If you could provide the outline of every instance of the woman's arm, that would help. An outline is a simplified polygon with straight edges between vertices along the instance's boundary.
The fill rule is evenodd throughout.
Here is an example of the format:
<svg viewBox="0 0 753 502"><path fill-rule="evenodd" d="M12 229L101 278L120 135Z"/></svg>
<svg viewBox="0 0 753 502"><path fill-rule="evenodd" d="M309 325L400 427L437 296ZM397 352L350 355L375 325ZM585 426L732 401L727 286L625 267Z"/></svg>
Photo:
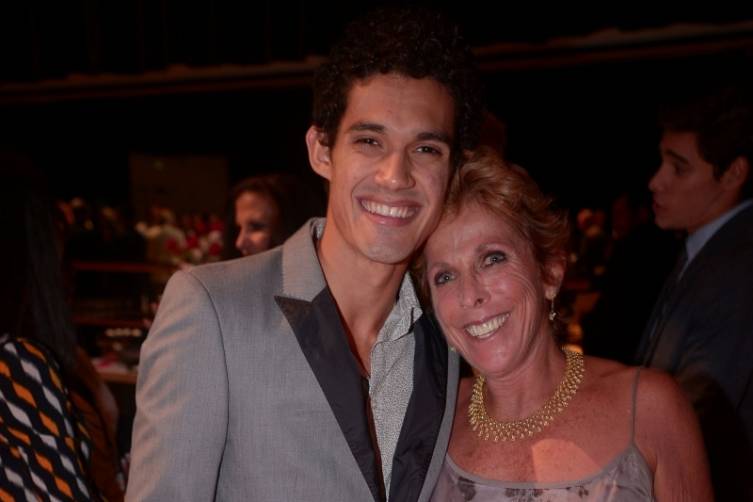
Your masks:
<svg viewBox="0 0 753 502"><path fill-rule="evenodd" d="M654 494L658 502L675 501L693 501L704 502L713 500L713 493L711 485L707 458L697 418L689 402L679 387L669 375L644 368L641 375L638 390L636 420L636 443L654 470Z"/></svg>

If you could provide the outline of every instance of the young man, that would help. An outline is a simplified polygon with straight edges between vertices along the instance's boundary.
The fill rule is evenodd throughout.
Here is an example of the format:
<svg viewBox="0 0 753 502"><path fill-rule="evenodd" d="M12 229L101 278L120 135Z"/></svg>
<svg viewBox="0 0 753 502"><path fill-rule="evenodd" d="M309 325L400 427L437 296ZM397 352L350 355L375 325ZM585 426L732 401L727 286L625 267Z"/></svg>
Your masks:
<svg viewBox="0 0 753 502"><path fill-rule="evenodd" d="M753 500L753 484L749 469L753 462L753 278L753 212L751 164L753 160L753 108L749 99L738 92L728 90L667 114L661 144L662 164L650 182L656 224L663 229L688 233L680 260L660 296L638 350L638 362L667 371L674 375L694 405L700 420L708 451L717 500Z"/></svg>
<svg viewBox="0 0 753 502"><path fill-rule="evenodd" d="M437 329L422 312L407 272L408 265L438 221L448 179L463 149L472 146L479 119L476 78L469 51L451 25L433 13L400 10L375 13L352 26L315 78L313 126L305 134L313 169L330 181L327 220L312 220L282 246L260 255L177 273L168 284L153 327L142 349L131 470L127 495L128 500L380 500L407 501L428 499L444 455L453 413L457 367Z"/></svg>

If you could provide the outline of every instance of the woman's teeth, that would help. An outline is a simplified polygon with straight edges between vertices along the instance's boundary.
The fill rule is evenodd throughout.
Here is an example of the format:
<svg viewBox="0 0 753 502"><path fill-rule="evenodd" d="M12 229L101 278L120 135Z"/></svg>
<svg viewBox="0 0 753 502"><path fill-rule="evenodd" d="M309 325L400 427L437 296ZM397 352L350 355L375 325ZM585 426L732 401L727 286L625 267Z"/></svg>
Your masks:
<svg viewBox="0 0 753 502"><path fill-rule="evenodd" d="M476 338L486 338L499 328L505 324L510 315L509 313L502 314L479 324L468 325L466 328L467 333Z"/></svg>

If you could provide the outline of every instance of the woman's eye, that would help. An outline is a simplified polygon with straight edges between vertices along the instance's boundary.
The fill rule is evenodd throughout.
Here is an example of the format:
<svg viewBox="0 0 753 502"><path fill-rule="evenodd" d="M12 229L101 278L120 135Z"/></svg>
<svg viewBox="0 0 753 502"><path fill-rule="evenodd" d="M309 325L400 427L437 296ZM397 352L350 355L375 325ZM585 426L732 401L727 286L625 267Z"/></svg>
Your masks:
<svg viewBox="0 0 753 502"><path fill-rule="evenodd" d="M434 281L435 285L440 286L448 282L452 279L452 275L448 272L440 272L434 276Z"/></svg>
<svg viewBox="0 0 753 502"><path fill-rule="evenodd" d="M421 153L426 153L434 155L441 155L442 152L436 148L428 145L422 145L417 148L417 151Z"/></svg>
<svg viewBox="0 0 753 502"><path fill-rule="evenodd" d="M483 263L484 266L489 266L497 264L502 262L506 260L506 255L502 252L495 252L487 254L484 258Z"/></svg>

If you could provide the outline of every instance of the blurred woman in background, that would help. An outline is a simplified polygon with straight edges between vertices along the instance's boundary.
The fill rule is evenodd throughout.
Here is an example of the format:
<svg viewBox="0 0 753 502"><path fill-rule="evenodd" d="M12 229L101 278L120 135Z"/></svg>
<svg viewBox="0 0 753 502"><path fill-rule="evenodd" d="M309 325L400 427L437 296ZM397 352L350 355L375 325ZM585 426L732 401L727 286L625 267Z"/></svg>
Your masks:
<svg viewBox="0 0 753 502"><path fill-rule="evenodd" d="M252 255L280 245L311 217L324 215L325 199L319 185L319 180L313 180L308 184L292 174L278 173L250 177L242 180L235 185L231 192L228 223L226 227L225 259Z"/></svg>

